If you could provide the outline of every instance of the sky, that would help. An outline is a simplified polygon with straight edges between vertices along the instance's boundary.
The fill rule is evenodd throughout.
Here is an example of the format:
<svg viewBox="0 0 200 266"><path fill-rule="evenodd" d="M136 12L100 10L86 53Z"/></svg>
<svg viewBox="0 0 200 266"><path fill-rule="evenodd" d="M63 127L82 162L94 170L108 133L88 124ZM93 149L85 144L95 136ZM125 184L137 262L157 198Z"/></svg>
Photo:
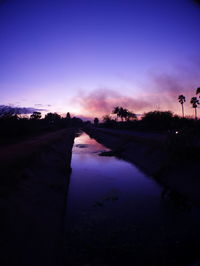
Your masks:
<svg viewBox="0 0 200 266"><path fill-rule="evenodd" d="M0 0L0 105L43 110L47 112L57 112L61 114L68 112L80 117L101 117L112 112L114 106L122 106L138 114L154 110L170 110L181 115L181 107L177 99L179 94L184 94L186 98L185 108L188 115L192 115L193 111L190 102L191 97L195 95L196 88L200 86L200 24L199 20L200 12L200 7L191 0L64 0Z"/></svg>

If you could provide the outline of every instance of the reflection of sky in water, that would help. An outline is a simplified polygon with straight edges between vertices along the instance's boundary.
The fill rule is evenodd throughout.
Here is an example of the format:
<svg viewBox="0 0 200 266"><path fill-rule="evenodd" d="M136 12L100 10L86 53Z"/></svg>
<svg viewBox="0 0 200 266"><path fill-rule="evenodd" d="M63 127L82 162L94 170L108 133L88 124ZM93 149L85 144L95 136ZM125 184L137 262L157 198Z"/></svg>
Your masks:
<svg viewBox="0 0 200 266"><path fill-rule="evenodd" d="M110 150L104 147L99 143L84 133L75 139L75 141L73 149L73 154L77 154L84 153L84 154L91 153L96 153L100 151L108 150Z"/></svg>
<svg viewBox="0 0 200 266"><path fill-rule="evenodd" d="M185 211L183 206L178 206L177 202L161 197L163 189L153 180L141 172L138 168L131 164L113 157L103 157L98 155L98 151L108 150L103 146L84 134L75 140L72 159L72 171L69 188L68 198L67 221L67 225L68 231L78 227L81 233L80 237L88 238L88 234L93 236L104 237L113 231L123 231L123 237L132 239L136 236L134 232L140 230L143 235L140 241L144 241L148 248L156 248L157 245L161 245L164 241L169 242L173 248L174 239L188 243L188 241L198 241L199 237L199 222L200 224L199 210L193 207L192 211ZM77 144L86 144L85 148L76 147ZM126 233L124 233L124 228L128 228ZM91 227L91 224L93 229L87 229ZM152 237L154 242L152 244Z"/></svg>
<svg viewBox="0 0 200 266"><path fill-rule="evenodd" d="M125 204L128 206L140 198L147 197L155 198L154 194L156 195L160 195L160 189L155 182L148 178L133 165L125 161L119 160L114 157L107 157L99 156L98 153L107 149L93 139L90 139L85 133L76 139L73 151L72 164L72 172L70 184L69 201L69 205L71 196L76 200L77 205L76 210L83 208L90 208L97 201L101 201L108 197L117 197L118 201L116 205L121 207ZM85 148L78 145L85 144ZM73 203L72 202L74 208L74 201Z"/></svg>

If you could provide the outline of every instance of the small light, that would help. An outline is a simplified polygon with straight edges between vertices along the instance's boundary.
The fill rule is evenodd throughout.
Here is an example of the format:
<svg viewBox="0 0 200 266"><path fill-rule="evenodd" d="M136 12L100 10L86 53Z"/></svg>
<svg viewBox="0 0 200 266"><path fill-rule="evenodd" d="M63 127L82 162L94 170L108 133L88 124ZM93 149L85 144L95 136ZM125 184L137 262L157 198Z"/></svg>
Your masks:
<svg viewBox="0 0 200 266"><path fill-rule="evenodd" d="M178 134L180 132L176 131L175 134Z"/></svg>

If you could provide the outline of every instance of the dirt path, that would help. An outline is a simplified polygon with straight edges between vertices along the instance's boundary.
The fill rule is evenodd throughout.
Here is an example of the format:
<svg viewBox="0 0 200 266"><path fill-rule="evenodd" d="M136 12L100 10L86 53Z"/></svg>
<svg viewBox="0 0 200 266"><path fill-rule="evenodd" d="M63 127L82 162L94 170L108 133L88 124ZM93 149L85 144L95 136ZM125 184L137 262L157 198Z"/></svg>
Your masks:
<svg viewBox="0 0 200 266"><path fill-rule="evenodd" d="M19 143L7 145L0 148L0 155L1 167L6 167L10 165L17 165L21 162L25 160L25 161L31 156L38 152L42 149L46 147L51 143L58 140L63 137L67 133L67 129L62 129L54 132L52 132L33 137L24 141L20 141Z"/></svg>

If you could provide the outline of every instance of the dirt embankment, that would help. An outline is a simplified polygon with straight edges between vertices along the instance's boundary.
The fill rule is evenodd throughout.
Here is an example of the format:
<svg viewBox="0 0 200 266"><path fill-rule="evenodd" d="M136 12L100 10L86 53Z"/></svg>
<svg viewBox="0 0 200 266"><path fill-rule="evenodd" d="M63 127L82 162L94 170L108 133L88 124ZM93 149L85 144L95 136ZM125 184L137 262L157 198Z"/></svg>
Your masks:
<svg viewBox="0 0 200 266"><path fill-rule="evenodd" d="M115 155L136 165L147 174L153 177L170 189L173 190L181 195L186 199L193 202L199 206L200 206L200 180L198 163L191 160L182 162L174 161L169 155L166 149L167 141L165 137L160 137L152 134L143 136L138 133L128 134L119 130L111 130L96 128L86 128L85 131L92 137L104 145L113 150Z"/></svg>
<svg viewBox="0 0 200 266"><path fill-rule="evenodd" d="M0 170L1 174L0 183L0 197L1 221L0 228L3 229L1 233L0 247L2 252L0 260L1 265L17 266L48 265L59 265L62 258L64 222L64 215L65 211L67 187L70 175L71 153L75 135L75 129L66 129L51 133L20 143L10 146L5 147L0 152L0 157L1 163Z"/></svg>

